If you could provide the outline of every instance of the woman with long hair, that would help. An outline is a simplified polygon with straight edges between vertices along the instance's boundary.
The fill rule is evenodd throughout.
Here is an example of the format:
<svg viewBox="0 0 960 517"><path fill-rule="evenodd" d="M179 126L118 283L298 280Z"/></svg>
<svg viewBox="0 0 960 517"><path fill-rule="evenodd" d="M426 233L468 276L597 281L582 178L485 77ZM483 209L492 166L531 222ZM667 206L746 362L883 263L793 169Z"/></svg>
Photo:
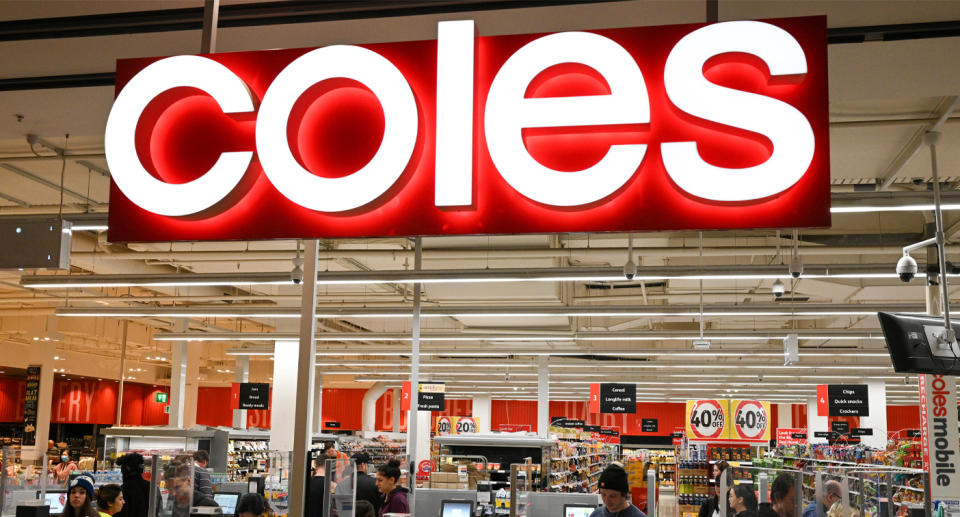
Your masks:
<svg viewBox="0 0 960 517"><path fill-rule="evenodd" d="M81 475L72 480L69 484L67 505L65 505L62 513L62 517L100 517L93 505L94 491L94 483L93 479L85 475Z"/></svg>
<svg viewBox="0 0 960 517"><path fill-rule="evenodd" d="M379 511L381 517L386 513L409 513L409 507L407 499L407 495L408 489L397 484L401 475L400 468L400 461L396 459L392 459L387 463L379 466L377 470L376 481L377 488L384 496L385 500Z"/></svg>

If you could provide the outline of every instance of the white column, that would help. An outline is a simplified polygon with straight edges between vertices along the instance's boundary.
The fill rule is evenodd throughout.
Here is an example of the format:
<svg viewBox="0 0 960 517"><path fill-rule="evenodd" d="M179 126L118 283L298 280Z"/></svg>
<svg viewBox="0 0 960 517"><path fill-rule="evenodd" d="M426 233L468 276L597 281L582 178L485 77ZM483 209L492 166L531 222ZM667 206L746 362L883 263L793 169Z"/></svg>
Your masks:
<svg viewBox="0 0 960 517"><path fill-rule="evenodd" d="M393 411L393 432L398 433L402 432L401 429L401 418L402 413L401 410L402 390L399 388L393 388L393 403L392 407Z"/></svg>
<svg viewBox="0 0 960 517"><path fill-rule="evenodd" d="M196 419L198 403L198 391L200 380L199 368L201 351L203 344L200 342L187 342L186 347L187 364L186 371L186 378L183 403L183 428L192 428L196 426Z"/></svg>
<svg viewBox="0 0 960 517"><path fill-rule="evenodd" d="M807 423L808 443L827 444L827 438L815 438L815 432L825 432L830 430L828 427L828 415L821 416L817 414L817 400L815 396L814 398L808 400L807 407Z"/></svg>
<svg viewBox="0 0 960 517"><path fill-rule="evenodd" d="M168 423L169 427L184 428L185 399L188 357L186 341L173 341L171 345L172 355L169 406L170 406ZM180 318L173 321L173 332L185 332L187 328L187 320Z"/></svg>
<svg viewBox="0 0 960 517"><path fill-rule="evenodd" d="M873 429L873 436L861 436L861 443L866 446L883 449L887 446L887 423L885 383L881 380L870 380L866 382L868 389L868 400L869 416L860 417L860 427Z"/></svg>
<svg viewBox="0 0 960 517"><path fill-rule="evenodd" d="M368 389L364 395L362 402L362 430L371 432L375 431L376 413L376 407L378 399L387 391L384 383L376 383Z"/></svg>
<svg viewBox="0 0 960 517"><path fill-rule="evenodd" d="M538 402L537 423L538 435L542 437L547 437L549 433L548 431L549 425L549 381L548 356L541 354L538 358Z"/></svg>
<svg viewBox="0 0 960 517"><path fill-rule="evenodd" d="M249 383L249 375L250 363L249 356L236 356L235 369L235 382L240 383ZM246 429L247 415L246 410L234 409L232 427L236 429Z"/></svg>
<svg viewBox="0 0 960 517"><path fill-rule="evenodd" d="M492 401L492 396L488 395L476 395L473 397L472 416L476 419L478 427L478 432L482 434L491 432Z"/></svg>
<svg viewBox="0 0 960 517"><path fill-rule="evenodd" d="M318 373L317 372L314 384L314 406L312 424L312 433L319 433L323 432L322 419L323 391L322 374Z"/></svg>
<svg viewBox="0 0 960 517"><path fill-rule="evenodd" d="M292 376L295 380L293 400L305 400L303 404L295 404L293 418L289 420L274 420L274 422L292 422L292 442L293 457L289 488L289 517L301 517L307 513L305 508L308 461L307 452L311 444L311 430L313 423L313 400L315 385L316 368L315 354L317 263L319 243L316 239L305 241L304 275L302 284L299 341L296 347L296 358L292 363L296 373Z"/></svg>
<svg viewBox="0 0 960 517"><path fill-rule="evenodd" d="M792 404L777 404L778 414L777 425L781 428L793 428L792 415Z"/></svg>
<svg viewBox="0 0 960 517"><path fill-rule="evenodd" d="M40 387L37 404L37 416L36 443L34 447L26 447L21 450L21 456L24 463L29 462L39 463L45 456L49 434L51 417L53 386L55 376L53 370L57 366L53 358L56 353L56 344L52 341L37 341L31 346L29 354L29 365L37 365L41 367L40 382Z"/></svg>
<svg viewBox="0 0 960 517"><path fill-rule="evenodd" d="M280 451L293 451L294 429L291 424L294 420L297 402L297 362L298 350L297 343L293 341L276 341L274 347L274 368L273 375L270 444L272 449Z"/></svg>

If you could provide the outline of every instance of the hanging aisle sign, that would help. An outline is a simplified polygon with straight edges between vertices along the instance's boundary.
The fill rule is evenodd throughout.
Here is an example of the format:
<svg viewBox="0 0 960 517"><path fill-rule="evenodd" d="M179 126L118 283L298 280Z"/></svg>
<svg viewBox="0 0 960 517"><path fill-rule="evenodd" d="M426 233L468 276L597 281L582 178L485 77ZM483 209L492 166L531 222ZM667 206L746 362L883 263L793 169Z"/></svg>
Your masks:
<svg viewBox="0 0 960 517"><path fill-rule="evenodd" d="M730 405L730 410L733 420L731 439L765 442L770 440L770 403L765 401L745 400L731 400Z"/></svg>
<svg viewBox="0 0 960 517"><path fill-rule="evenodd" d="M441 411L445 410L445 383L439 383L421 382L419 385L419 398L418 411ZM408 380L402 383L401 398L401 411L410 411L411 402L411 384Z"/></svg>
<svg viewBox="0 0 960 517"><path fill-rule="evenodd" d="M696 440L726 440L729 436L729 400L686 400L686 433L688 438Z"/></svg>
<svg viewBox="0 0 960 517"><path fill-rule="evenodd" d="M754 228L830 227L830 175L825 16L796 18L481 37L471 20L439 22L436 40L118 60L115 99L105 126L105 154L111 173L109 239L113 242L535 233Z"/></svg>
<svg viewBox="0 0 960 517"><path fill-rule="evenodd" d="M924 471L929 473L931 499L935 502L941 502L954 511L960 507L960 456L957 451L960 447L960 437L958 437L958 415L956 391L956 377L947 376L923 374L919 375L921 427L922 434L921 445Z"/></svg>
<svg viewBox="0 0 960 517"><path fill-rule="evenodd" d="M636 413L636 384L618 383L592 383L590 389L590 413L615 413L632 414Z"/></svg>

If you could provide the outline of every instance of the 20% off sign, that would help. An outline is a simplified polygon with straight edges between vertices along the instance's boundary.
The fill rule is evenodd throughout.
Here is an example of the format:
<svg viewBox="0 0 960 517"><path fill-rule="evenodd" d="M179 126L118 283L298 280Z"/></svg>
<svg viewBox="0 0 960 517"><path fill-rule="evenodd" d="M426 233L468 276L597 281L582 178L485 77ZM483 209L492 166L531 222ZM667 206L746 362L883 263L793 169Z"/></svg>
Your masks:
<svg viewBox="0 0 960 517"><path fill-rule="evenodd" d="M694 439L713 439L722 438L725 430L726 421L725 423L726 413L717 400L700 400L698 401L693 401L688 412L689 423L689 427Z"/></svg>
<svg viewBox="0 0 960 517"><path fill-rule="evenodd" d="M769 419L769 403L759 401L747 400L738 400L732 405L733 410L735 437L737 439L763 441L769 439L768 421Z"/></svg>

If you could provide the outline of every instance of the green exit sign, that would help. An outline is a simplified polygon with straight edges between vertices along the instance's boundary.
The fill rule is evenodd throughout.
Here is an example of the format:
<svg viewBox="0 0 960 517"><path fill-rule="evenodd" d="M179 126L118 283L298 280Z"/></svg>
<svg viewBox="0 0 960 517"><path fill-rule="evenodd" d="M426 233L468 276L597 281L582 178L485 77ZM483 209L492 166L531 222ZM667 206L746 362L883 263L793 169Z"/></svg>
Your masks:
<svg viewBox="0 0 960 517"><path fill-rule="evenodd" d="M155 401L159 403L166 403L168 400L168 394L164 392L157 392L155 395Z"/></svg>

